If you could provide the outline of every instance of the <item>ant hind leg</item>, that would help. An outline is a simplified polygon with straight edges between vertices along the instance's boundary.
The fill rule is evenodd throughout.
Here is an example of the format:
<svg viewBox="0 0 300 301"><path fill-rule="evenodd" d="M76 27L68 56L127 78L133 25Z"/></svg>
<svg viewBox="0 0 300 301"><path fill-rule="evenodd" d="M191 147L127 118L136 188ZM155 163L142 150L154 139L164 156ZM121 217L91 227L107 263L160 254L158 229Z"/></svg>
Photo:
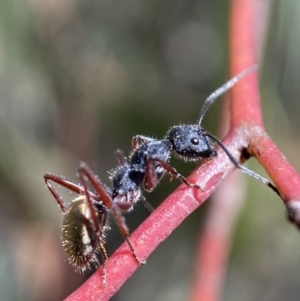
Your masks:
<svg viewBox="0 0 300 301"><path fill-rule="evenodd" d="M105 287L106 285L106 263L108 259L108 257L105 246L103 242L100 242L99 248L100 246L100 252L103 260L102 271L102 287Z"/></svg>
<svg viewBox="0 0 300 301"><path fill-rule="evenodd" d="M146 261L139 259L131 242L129 238L130 237L130 233L125 221L124 217L122 216L120 211L117 207L113 207L112 209L112 213L114 217L116 223L124 239L127 243L129 247L134 258L138 264L143 265L147 262Z"/></svg>
<svg viewBox="0 0 300 301"><path fill-rule="evenodd" d="M56 190L51 184L50 181L51 181L68 189L78 194L81 194L85 191L80 186L73 183L69 181L62 177L54 175L50 173L48 173L44 175L44 180L46 184L47 187L57 202L62 211L65 212L67 211L67 207L64 202L62 198Z"/></svg>

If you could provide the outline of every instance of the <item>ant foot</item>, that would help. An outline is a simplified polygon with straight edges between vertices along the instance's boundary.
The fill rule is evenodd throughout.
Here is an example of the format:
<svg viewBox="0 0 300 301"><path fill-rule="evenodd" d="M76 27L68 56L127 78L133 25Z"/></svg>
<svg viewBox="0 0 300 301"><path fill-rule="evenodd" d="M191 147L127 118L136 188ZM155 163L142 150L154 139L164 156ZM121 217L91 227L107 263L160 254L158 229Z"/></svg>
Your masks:
<svg viewBox="0 0 300 301"><path fill-rule="evenodd" d="M138 258L135 254L133 254L135 259L136 260L138 264L143 265L147 264L146 263L146 260L142 260Z"/></svg>
<svg viewBox="0 0 300 301"><path fill-rule="evenodd" d="M203 187L197 184L193 184L188 182L188 185L189 187L195 189L193 188L198 189L199 189L203 191L205 190L205 186Z"/></svg>

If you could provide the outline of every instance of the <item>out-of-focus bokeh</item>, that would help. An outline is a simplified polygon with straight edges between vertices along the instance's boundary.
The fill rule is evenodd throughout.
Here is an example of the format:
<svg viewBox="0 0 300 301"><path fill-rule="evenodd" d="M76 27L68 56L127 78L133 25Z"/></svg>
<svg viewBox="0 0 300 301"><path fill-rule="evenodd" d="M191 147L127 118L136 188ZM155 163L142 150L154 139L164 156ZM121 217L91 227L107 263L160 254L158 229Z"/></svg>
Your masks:
<svg viewBox="0 0 300 301"><path fill-rule="evenodd" d="M51 0L6 0L0 2L0 244L0 284L1 300L61 300L77 288L89 275L78 276L68 264L59 239L62 214L43 182L43 173L50 172L76 181L76 167L79 161L86 161L103 181L109 184L107 172L117 165L113 152L119 148L129 155L131 139L136 133L161 138L169 127L178 123L195 121L205 98L226 80L228 61L228 25L229 1L184 0L168 1L131 0L127 1L109 0ZM236 228L224 292L224 300L299 300L300 288L300 233L284 219L284 206L275 194L257 181L247 178L247 200ZM300 79L300 2L296 0L265 1L261 39L263 44L260 69L263 113L268 132L292 164L299 170ZM189 294L196 246L208 202L187 219L150 257L146 266L137 270L112 300L185 300ZM164 180L155 192L145 195L154 208L179 184ZM211 108L204 123L206 128L217 133L221 100ZM130 229L137 227L149 214L139 203L135 210L126 216ZM110 255L123 241L111 218L112 230L108 233L107 246ZM193 169L193 165L179 163L174 159L175 166L186 176ZM74 195L60 188L65 201L70 202ZM249 167L260 173L265 174L258 165L251 161Z"/></svg>

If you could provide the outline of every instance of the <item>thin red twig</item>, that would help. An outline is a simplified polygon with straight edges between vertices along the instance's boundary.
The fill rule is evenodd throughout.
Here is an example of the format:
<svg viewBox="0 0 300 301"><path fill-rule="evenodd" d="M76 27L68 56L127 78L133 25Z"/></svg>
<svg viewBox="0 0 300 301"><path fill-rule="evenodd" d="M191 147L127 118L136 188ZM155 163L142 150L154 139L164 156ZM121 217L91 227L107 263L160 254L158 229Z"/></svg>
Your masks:
<svg viewBox="0 0 300 301"><path fill-rule="evenodd" d="M287 206L289 218L300 228L300 177L291 165L287 161L285 157L265 132L263 125L261 113L257 74L252 72L246 80L232 88L232 105L231 130L243 127L248 138L248 152L255 157L265 169L277 187L283 200ZM243 70L248 66L256 62L256 54L255 52L257 48L255 44L256 36L255 32L260 2L259 0L233 0L232 5L230 33L230 40L231 74L235 74L239 70Z"/></svg>
<svg viewBox="0 0 300 301"><path fill-rule="evenodd" d="M255 0L233 0L231 5L230 24L230 67L231 75L236 74L251 65L257 64L257 56L256 51L257 47L255 43L256 40L255 23L259 15L258 10L259 1ZM243 123L254 124L263 128L262 114L261 113L258 80L258 74L255 71L247 76L247 80L242 82L231 90L232 99L231 116L231 128L238 128Z"/></svg>

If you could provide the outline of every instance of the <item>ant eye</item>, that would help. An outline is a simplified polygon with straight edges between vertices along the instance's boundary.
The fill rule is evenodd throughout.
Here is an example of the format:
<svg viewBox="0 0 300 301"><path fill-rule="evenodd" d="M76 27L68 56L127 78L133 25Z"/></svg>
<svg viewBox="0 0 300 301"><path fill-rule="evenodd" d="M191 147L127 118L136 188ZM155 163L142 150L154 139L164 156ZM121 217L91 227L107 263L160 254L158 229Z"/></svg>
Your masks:
<svg viewBox="0 0 300 301"><path fill-rule="evenodd" d="M197 138L192 138L191 141L192 144L197 145L199 144L199 139Z"/></svg>

